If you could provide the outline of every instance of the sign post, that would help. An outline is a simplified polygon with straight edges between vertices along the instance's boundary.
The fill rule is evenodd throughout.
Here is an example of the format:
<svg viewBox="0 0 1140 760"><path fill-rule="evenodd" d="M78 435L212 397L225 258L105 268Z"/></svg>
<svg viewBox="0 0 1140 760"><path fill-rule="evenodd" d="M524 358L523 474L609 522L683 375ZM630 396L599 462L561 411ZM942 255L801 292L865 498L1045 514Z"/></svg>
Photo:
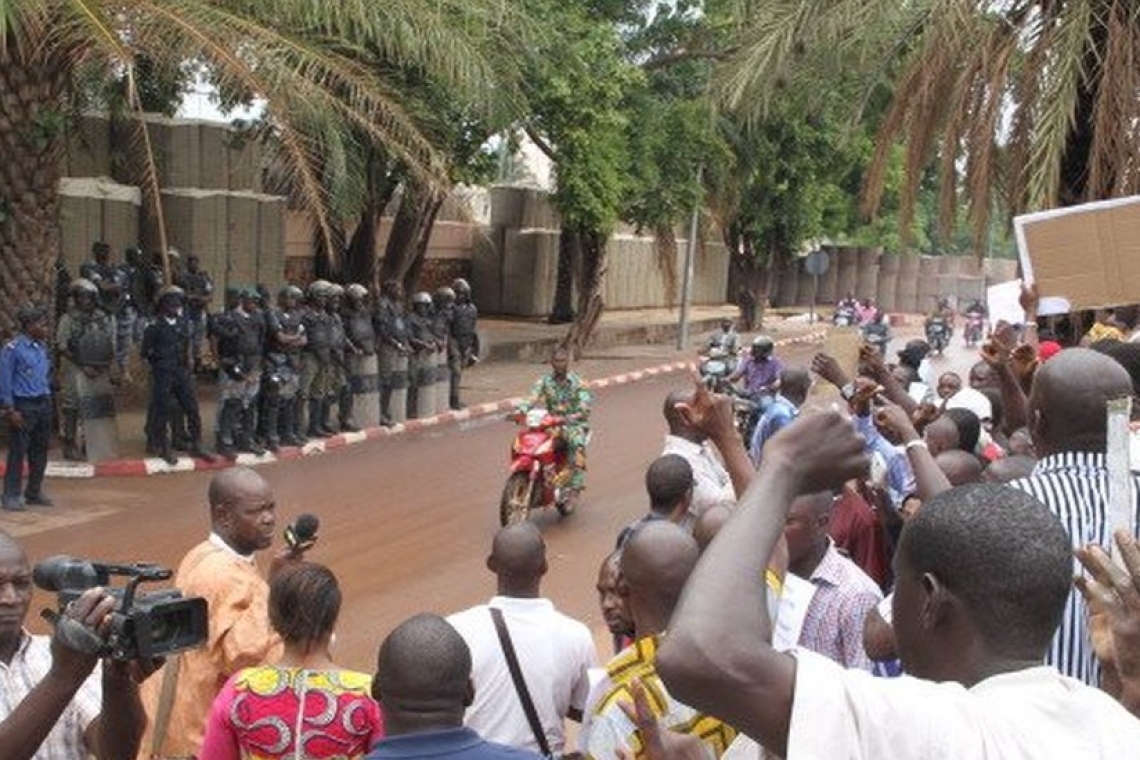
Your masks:
<svg viewBox="0 0 1140 760"><path fill-rule="evenodd" d="M809 322L813 324L816 320L816 307L818 292L819 277L826 272L829 266L830 260L827 254L823 251L817 249L808 254L804 260L804 265L805 271L813 277L813 288L810 307L810 317Z"/></svg>

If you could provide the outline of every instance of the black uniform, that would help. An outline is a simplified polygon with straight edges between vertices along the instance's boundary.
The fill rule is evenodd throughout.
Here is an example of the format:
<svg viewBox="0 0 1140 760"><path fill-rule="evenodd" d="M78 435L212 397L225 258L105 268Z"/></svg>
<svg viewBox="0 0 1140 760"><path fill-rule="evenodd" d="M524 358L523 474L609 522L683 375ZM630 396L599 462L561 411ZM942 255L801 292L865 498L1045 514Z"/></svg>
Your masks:
<svg viewBox="0 0 1140 760"><path fill-rule="evenodd" d="M352 357L370 357L376 354L377 337L372 313L363 305L347 308L342 315L342 319L349 351ZM353 412L355 404L355 395L368 392L375 393L377 380L376 375L366 376L353 373L354 359L347 361L347 382L342 392L339 411L342 430L354 427Z"/></svg>
<svg viewBox="0 0 1140 760"><path fill-rule="evenodd" d="M412 351L409 346L410 334L408 318L401 305L386 297L382 297L378 302L374 322L381 362L380 377L381 415L383 420L391 420L390 407L391 394L395 390L406 388L408 383L407 371L395 372L387 367L385 360L387 355L408 354Z"/></svg>
<svg viewBox="0 0 1140 760"><path fill-rule="evenodd" d="M147 436L167 459L170 455L170 442L167 436L167 429L170 422L172 399L182 409L187 419L191 450L200 451L201 433L201 418L188 362L190 339L190 323L183 317L168 318L160 316L143 330L142 355L151 365L151 383L150 416L152 427Z"/></svg>
<svg viewBox="0 0 1140 760"><path fill-rule="evenodd" d="M450 377L449 402L452 409L461 408L460 395L460 385L463 371L479 359L480 349L477 328L477 309L473 303L468 300L461 300L454 305L450 325L450 338L448 346Z"/></svg>
<svg viewBox="0 0 1140 760"><path fill-rule="evenodd" d="M258 394L260 390L266 330L264 318L260 311L248 313L239 307L216 315L211 324L211 333L216 336L219 365L219 399L222 406L219 414L218 448L220 453L232 453L234 448L259 454L263 452L254 440Z"/></svg>
<svg viewBox="0 0 1140 760"><path fill-rule="evenodd" d="M267 310L267 350L262 391L265 401L263 407L265 411L264 430L265 439L271 450L283 442L289 445L303 445L305 441L301 429L300 393L301 347L285 346L281 337L304 335L301 310L286 311L282 309Z"/></svg>

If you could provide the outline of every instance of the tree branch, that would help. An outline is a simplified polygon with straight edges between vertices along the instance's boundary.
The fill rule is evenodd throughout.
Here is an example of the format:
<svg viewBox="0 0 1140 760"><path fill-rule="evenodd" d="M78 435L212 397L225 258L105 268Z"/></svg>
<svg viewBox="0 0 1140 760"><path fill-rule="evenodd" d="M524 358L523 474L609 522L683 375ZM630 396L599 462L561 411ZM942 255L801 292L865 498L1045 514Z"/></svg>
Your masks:
<svg viewBox="0 0 1140 760"><path fill-rule="evenodd" d="M660 55L651 59L642 65L643 70L650 71L662 68L690 60L706 60L723 61L728 59L736 52L737 48L733 47L722 50L690 50L680 49Z"/></svg>
<svg viewBox="0 0 1140 760"><path fill-rule="evenodd" d="M554 150L547 140L538 133L531 124L524 125L524 130L529 139L552 161L556 160Z"/></svg>

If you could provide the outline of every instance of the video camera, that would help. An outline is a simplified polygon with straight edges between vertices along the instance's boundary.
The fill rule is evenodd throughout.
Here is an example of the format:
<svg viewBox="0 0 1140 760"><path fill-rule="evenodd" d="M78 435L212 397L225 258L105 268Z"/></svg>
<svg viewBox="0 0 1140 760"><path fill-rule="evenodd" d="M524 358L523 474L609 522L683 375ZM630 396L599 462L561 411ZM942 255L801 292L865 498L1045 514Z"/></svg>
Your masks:
<svg viewBox="0 0 1140 760"><path fill-rule="evenodd" d="M171 571L153 564L141 563L122 565L92 562L60 554L37 563L33 570L33 580L39 588L57 593L60 612L89 588L101 587L118 602L110 615L110 630L97 649L91 653L121 661L159 658L198 647L208 638L207 601L200 597L184 597L178 589L162 589L147 593L137 593L139 583L169 580L172 575ZM112 575L130 578L122 588L109 587Z"/></svg>

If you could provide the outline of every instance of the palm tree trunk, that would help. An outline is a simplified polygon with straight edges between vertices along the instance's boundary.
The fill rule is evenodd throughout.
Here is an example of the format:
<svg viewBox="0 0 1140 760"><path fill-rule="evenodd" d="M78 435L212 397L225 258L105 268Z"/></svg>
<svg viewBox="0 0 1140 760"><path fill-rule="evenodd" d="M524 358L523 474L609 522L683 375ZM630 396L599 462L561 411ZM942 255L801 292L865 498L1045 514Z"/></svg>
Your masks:
<svg viewBox="0 0 1140 760"><path fill-rule="evenodd" d="M0 334L8 334L15 327L15 312L28 302L50 308L53 302L55 279L54 266L60 254L59 212L60 200L58 189L65 149L65 113L63 99L70 71L65 51L43 49L35 43L22 50L12 39L0 47L0 154L5 157L0 163Z"/></svg>
<svg viewBox="0 0 1140 760"><path fill-rule="evenodd" d="M380 272L380 281L397 280L412 288L416 287L419 270L412 271L417 259L424 257L433 226L444 199L444 194L438 190L409 183L405 188L387 244Z"/></svg>

